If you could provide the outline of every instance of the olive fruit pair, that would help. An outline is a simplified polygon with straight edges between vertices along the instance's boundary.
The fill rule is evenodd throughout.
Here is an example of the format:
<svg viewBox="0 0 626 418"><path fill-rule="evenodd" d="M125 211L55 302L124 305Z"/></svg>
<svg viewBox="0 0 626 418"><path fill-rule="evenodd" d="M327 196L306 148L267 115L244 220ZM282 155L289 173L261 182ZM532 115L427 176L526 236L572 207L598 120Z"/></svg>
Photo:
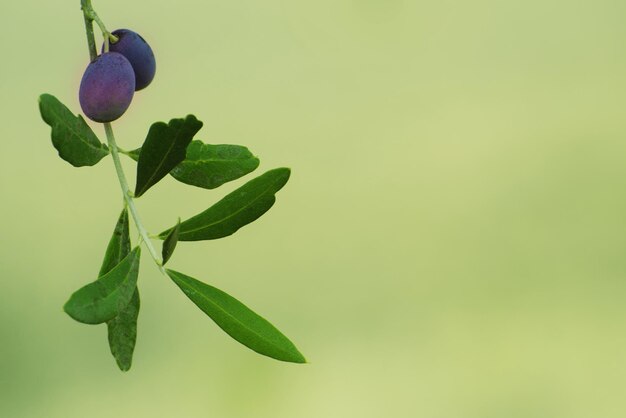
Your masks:
<svg viewBox="0 0 626 418"><path fill-rule="evenodd" d="M79 99L81 107L86 116L97 122L110 122L119 118L129 107L135 91L141 90L150 84L154 77L156 69L156 63L152 50L145 40L135 32L125 29L120 29L112 32L119 40L109 45L109 52L104 52L88 65L82 78L79 91Z"/></svg>

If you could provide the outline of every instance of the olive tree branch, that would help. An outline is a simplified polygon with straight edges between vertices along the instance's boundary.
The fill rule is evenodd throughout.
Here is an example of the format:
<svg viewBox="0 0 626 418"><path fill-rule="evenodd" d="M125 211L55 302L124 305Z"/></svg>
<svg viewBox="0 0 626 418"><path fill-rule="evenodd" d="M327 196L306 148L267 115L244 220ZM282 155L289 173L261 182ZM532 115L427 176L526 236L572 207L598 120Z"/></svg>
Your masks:
<svg viewBox="0 0 626 418"><path fill-rule="evenodd" d="M130 190L120 161L118 148L115 139L111 124L107 122L104 126L108 144L124 199L143 242L144 242L150 254L162 273L166 274L162 261L154 247L146 230L142 222L134 202L133 194ZM93 9L91 4L91 0L81 0L81 5L84 17L86 30L87 40L91 61L97 57L93 27L94 20L98 23L105 36L105 45L108 44L106 37L107 32L102 23Z"/></svg>
<svg viewBox="0 0 626 418"><path fill-rule="evenodd" d="M83 11L83 15L85 24L86 34L89 52L90 56L90 60L93 61L97 58L97 52L92 24L93 20L90 14L89 15L89 10L93 10L91 3L91 0L81 0L81 8Z"/></svg>
<svg viewBox="0 0 626 418"><path fill-rule="evenodd" d="M123 195L135 224L147 248L155 262L162 272L165 273L161 260L153 245L147 232L143 225L133 199L133 195L129 188L121 163L111 124L107 122L104 126L107 138L108 145L110 149L117 175Z"/></svg>

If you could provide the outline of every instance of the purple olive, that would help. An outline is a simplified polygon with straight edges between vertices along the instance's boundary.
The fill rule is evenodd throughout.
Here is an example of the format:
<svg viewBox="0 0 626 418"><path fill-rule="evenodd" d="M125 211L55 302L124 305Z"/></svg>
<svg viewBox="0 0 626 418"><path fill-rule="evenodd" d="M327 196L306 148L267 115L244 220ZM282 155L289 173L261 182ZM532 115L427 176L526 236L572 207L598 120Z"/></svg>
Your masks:
<svg viewBox="0 0 626 418"><path fill-rule="evenodd" d="M82 78L79 91L79 99L81 107L86 116L95 122L110 122L119 118L129 107L135 91L135 77L133 69L129 61L121 53L109 52L101 55L88 65Z"/></svg>
<svg viewBox="0 0 626 418"><path fill-rule="evenodd" d="M125 56L131 64L135 73L136 81L135 91L140 90L148 86L152 81L155 75L156 69L155 57L151 48L145 40L137 33L127 29L119 29L112 32L112 34L119 38L118 41L109 45L109 51L119 53Z"/></svg>

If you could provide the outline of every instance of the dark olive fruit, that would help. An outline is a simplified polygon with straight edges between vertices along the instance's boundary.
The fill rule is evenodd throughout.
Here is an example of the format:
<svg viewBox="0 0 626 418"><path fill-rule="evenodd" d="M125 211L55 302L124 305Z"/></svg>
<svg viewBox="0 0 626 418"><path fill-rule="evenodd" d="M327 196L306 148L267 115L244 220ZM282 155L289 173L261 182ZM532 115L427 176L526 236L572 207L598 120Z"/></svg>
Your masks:
<svg viewBox="0 0 626 418"><path fill-rule="evenodd" d="M119 53L125 56L131 64L135 73L136 81L135 91L140 90L148 86L152 81L155 75L156 69L156 61L152 49L148 44L140 35L133 31L126 29L119 29L112 32L112 34L118 37L118 41L109 45L109 51Z"/></svg>
<svg viewBox="0 0 626 418"><path fill-rule="evenodd" d="M133 69L129 61L121 53L109 52L101 55L88 65L82 78L79 91L79 99L81 107L86 116L95 122L110 122L119 118L129 107L135 91L135 77Z"/></svg>

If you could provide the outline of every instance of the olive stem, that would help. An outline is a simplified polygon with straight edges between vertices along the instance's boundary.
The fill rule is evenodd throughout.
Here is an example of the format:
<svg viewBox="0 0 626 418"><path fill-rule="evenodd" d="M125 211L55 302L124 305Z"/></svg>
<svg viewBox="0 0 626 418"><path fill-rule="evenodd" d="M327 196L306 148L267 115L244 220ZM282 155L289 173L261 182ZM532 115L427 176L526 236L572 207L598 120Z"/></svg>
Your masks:
<svg viewBox="0 0 626 418"><path fill-rule="evenodd" d="M154 261L162 272L165 273L162 261L151 242L149 235L144 227L134 202L133 195L129 188L121 163L117 146L111 124L107 122L104 125L108 144L114 164L116 172L124 198L132 217L141 237Z"/></svg>
<svg viewBox="0 0 626 418"><path fill-rule="evenodd" d="M120 39L109 32L103 22L93 8L91 0L81 0L81 8L83 12L87 33L88 43L91 60L92 62L97 56L97 50L95 44L95 38L94 38L92 22L95 22L101 30L106 47L108 41L115 43ZM109 52L107 47L105 52Z"/></svg>
<svg viewBox="0 0 626 418"><path fill-rule="evenodd" d="M83 11L83 15L85 24L86 34L89 52L90 56L90 60L93 61L97 58L97 52L92 22L93 20L90 16L88 11L92 10L91 0L81 0L81 8Z"/></svg>

